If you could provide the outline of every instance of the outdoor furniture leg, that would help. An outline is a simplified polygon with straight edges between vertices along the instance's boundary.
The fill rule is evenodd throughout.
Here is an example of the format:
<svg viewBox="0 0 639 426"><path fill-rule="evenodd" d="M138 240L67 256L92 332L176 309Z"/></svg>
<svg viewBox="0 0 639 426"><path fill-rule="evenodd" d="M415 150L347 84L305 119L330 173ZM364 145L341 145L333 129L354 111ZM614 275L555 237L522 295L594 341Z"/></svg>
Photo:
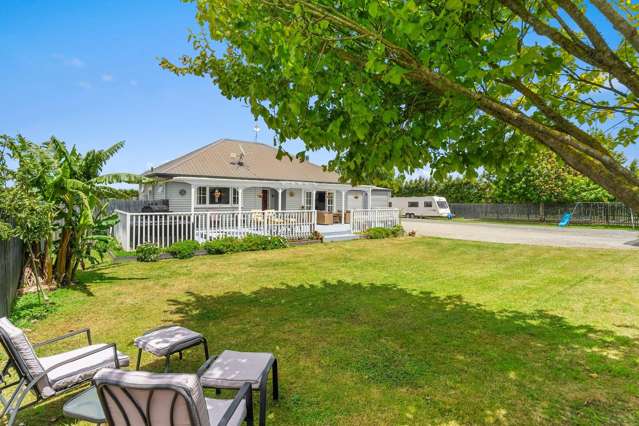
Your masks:
<svg viewBox="0 0 639 426"><path fill-rule="evenodd" d="M136 365L136 371L139 371L140 367L142 353L142 349L139 349L138 352L137 360Z"/></svg>
<svg viewBox="0 0 639 426"><path fill-rule="evenodd" d="M266 426L267 391L267 382L268 381L264 380L260 385L260 390L259 388L260 396L260 405L259 426Z"/></svg>
<svg viewBox="0 0 639 426"><path fill-rule="evenodd" d="M166 356L165 365L165 373L168 373L170 369L170 355L168 355Z"/></svg>
<svg viewBox="0 0 639 426"><path fill-rule="evenodd" d="M209 359L209 352L207 339L203 337L202 339L203 341L204 351L205 357L205 361Z"/></svg>
<svg viewBox="0 0 639 426"><path fill-rule="evenodd" d="M273 384L272 382L273 390L273 399L278 401L279 397L279 389L278 374L278 370L277 359L274 359L272 367L272 378Z"/></svg>

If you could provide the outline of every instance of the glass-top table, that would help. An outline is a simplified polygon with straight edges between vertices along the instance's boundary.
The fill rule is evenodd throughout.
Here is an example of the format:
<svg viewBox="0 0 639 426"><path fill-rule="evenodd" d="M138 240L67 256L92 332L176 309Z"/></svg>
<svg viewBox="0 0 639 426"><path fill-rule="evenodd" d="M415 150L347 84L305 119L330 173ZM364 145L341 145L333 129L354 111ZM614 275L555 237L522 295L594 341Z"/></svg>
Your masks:
<svg viewBox="0 0 639 426"><path fill-rule="evenodd" d="M105 417L97 392L96 388L93 386L86 390L66 402L63 407L63 412L65 416L98 424L106 423Z"/></svg>

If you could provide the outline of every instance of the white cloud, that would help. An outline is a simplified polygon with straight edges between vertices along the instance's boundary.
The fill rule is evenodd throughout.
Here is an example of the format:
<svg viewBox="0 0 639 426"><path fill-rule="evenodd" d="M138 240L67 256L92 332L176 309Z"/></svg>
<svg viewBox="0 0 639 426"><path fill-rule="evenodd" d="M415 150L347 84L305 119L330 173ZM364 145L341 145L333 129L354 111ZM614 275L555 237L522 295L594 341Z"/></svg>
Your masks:
<svg viewBox="0 0 639 426"><path fill-rule="evenodd" d="M86 63L81 59L77 57L67 57L63 55L59 54L53 54L52 57L56 60L62 63L63 65L72 67L77 68L82 68L86 66Z"/></svg>
<svg viewBox="0 0 639 426"><path fill-rule="evenodd" d="M80 59L76 57L74 57L65 61L65 64L70 66L78 68L82 68L86 65L85 62Z"/></svg>
<svg viewBox="0 0 639 426"><path fill-rule="evenodd" d="M137 86L138 84L137 80L130 80L129 83L132 86Z"/></svg>
<svg viewBox="0 0 639 426"><path fill-rule="evenodd" d="M113 75L109 73L105 73L101 75L101 77L102 81L106 82L110 82L113 81Z"/></svg>
<svg viewBox="0 0 639 426"><path fill-rule="evenodd" d="M83 81L79 81L78 84L78 86L86 90L88 90L92 88L92 86L89 82Z"/></svg>

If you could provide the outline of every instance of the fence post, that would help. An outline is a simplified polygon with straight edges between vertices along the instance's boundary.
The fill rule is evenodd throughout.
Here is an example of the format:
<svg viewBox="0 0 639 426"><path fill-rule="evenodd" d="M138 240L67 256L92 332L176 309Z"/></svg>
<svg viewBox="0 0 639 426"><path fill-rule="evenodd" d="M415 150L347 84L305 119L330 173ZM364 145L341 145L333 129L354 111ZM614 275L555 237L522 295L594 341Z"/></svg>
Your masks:
<svg viewBox="0 0 639 426"><path fill-rule="evenodd" d="M127 211L127 213L125 213L125 233L124 231L125 237L124 249L125 251L129 251L131 250L130 237L131 233L130 226L130 215Z"/></svg>

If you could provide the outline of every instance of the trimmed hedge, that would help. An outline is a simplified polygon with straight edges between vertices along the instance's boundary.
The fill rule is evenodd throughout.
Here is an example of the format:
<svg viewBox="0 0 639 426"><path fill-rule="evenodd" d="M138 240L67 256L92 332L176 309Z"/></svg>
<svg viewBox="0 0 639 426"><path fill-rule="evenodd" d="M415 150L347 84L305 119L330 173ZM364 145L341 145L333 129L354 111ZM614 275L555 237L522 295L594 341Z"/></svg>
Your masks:
<svg viewBox="0 0 639 426"><path fill-rule="evenodd" d="M233 237L226 237L208 241L203 244L203 248L210 254L221 254L238 252L243 251L250 251L267 250L283 248L288 246L287 240L281 237L265 236L253 234L250 234L241 239Z"/></svg>
<svg viewBox="0 0 639 426"><path fill-rule="evenodd" d="M207 252L207 253L212 255L216 254L220 254L231 253L240 251L239 239L235 237L225 237L217 239L211 240L204 242L202 246Z"/></svg>
<svg viewBox="0 0 639 426"><path fill-rule="evenodd" d="M234 237L225 237L208 241L202 244L192 240L188 240L177 242L168 247L164 251L179 259L185 259L193 257L200 248L205 250L210 255L249 251L270 250L288 247L288 243L285 238L273 236L266 236L250 234L241 239ZM141 262L154 262L158 260L162 251L156 244L143 244L137 247L136 252L137 260Z"/></svg>
<svg viewBox="0 0 639 426"><path fill-rule="evenodd" d="M196 241L192 240L186 240L174 243L165 250L175 257L181 259L185 259L193 257L198 249L200 248L200 244Z"/></svg>
<svg viewBox="0 0 639 426"><path fill-rule="evenodd" d="M154 262L158 261L161 251L159 247L154 244L148 243L146 244L142 244L137 247L135 252L138 261L143 262Z"/></svg>
<svg viewBox="0 0 639 426"><path fill-rule="evenodd" d="M397 225L391 228L377 227L370 228L366 231L364 233L365 236L370 239L382 239L386 238L403 236L406 233L401 225Z"/></svg>

